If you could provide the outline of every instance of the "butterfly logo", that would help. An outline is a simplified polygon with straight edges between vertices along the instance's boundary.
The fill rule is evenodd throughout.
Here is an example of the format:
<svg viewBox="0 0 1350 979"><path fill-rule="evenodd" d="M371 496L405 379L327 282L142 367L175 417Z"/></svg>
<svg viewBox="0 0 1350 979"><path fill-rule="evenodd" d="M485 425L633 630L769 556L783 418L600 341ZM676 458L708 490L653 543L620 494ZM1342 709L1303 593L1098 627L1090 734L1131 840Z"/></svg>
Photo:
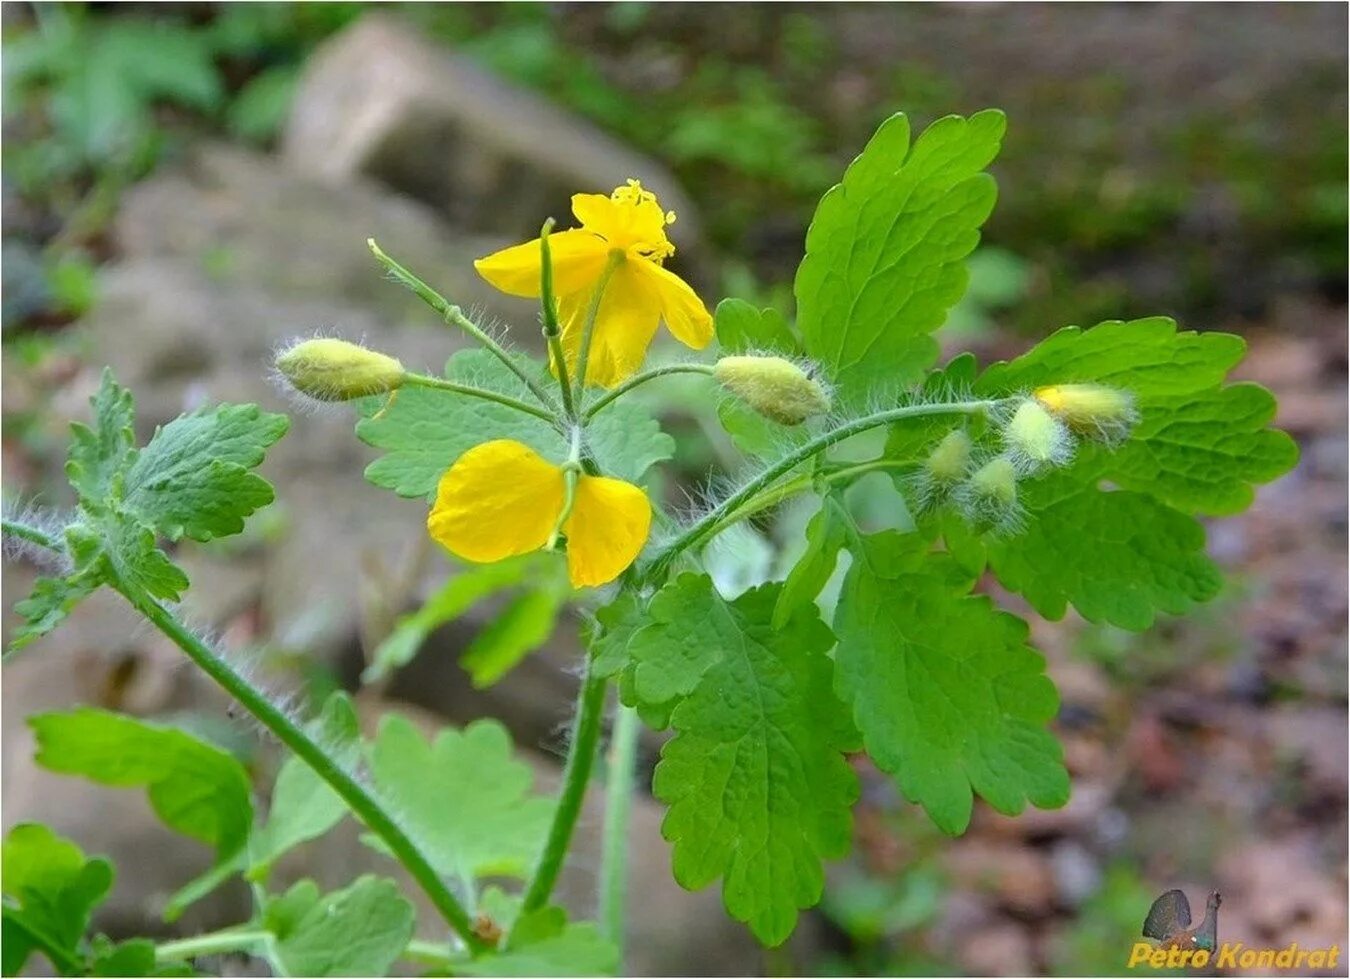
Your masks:
<svg viewBox="0 0 1350 979"><path fill-rule="evenodd" d="M1190 949L1214 952L1217 947L1217 914L1222 901L1219 891L1212 892L1207 899L1205 919L1193 927L1190 905L1186 895L1178 888L1164 893L1154 901L1144 922L1142 932L1144 936L1157 940L1161 949Z"/></svg>

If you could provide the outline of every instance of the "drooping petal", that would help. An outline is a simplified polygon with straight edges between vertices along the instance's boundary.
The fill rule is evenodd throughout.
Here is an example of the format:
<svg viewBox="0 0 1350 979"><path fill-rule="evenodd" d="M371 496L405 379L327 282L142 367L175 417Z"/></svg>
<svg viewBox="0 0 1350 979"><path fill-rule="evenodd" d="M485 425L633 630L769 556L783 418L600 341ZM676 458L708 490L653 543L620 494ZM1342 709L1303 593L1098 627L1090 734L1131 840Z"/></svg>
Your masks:
<svg viewBox="0 0 1350 979"><path fill-rule="evenodd" d="M551 233L549 240L554 272L554 293L559 296L588 288L602 274L609 247L593 233L582 228ZM507 248L475 261L474 266L481 276L496 288L511 295L529 298L540 294L541 252L539 239L528 242Z"/></svg>
<svg viewBox="0 0 1350 979"><path fill-rule="evenodd" d="M617 479L582 475L578 481L572 511L563 528L567 536L569 578L575 587L599 586L614 580L636 559L647 539L651 521L651 506L646 494L635 485Z"/></svg>
<svg viewBox="0 0 1350 979"><path fill-rule="evenodd" d="M633 374L640 366L656 330L660 316L660 301L640 267L650 263L640 259L627 259L613 271L604 291L594 327L586 380L588 384L611 388ZM571 376L575 378L577 363L593 289L560 298L559 306L562 323L562 341Z"/></svg>
<svg viewBox="0 0 1350 979"><path fill-rule="evenodd" d="M651 290L659 299L662 317L671 333L684 344L694 349L701 349L707 346L714 334L713 318L703 303L689 285L673 273L654 262L644 262L641 266L642 271L650 280Z"/></svg>
<svg viewBox="0 0 1350 979"><path fill-rule="evenodd" d="M504 438L479 444L459 457L441 479L427 523L429 535L458 556L471 561L485 563L538 550L546 544L563 509L564 479L560 468L545 460L524 444Z"/></svg>

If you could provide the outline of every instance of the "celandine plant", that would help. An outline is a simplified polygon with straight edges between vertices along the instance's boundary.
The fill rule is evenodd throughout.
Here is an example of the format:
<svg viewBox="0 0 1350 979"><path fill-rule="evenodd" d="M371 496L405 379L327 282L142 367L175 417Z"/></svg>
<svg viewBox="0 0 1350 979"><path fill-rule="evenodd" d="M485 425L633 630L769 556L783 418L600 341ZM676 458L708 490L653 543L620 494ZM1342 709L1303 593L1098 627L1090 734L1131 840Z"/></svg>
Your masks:
<svg viewBox="0 0 1350 979"><path fill-rule="evenodd" d="M116 589L293 753L272 785L265 819L239 762L189 733L91 708L33 716L40 765L114 786L142 786L165 823L215 848L215 867L167 901L168 919L236 873L252 882L256 911L237 928L167 943L86 938L90 913L111 887L112 867L38 825L18 825L4 842L4 971L12 973L37 951L65 974L159 974L225 950L264 956L279 975L382 974L401 958L444 975L612 973L622 960L626 829L638 724L671 731L653 780L677 882L694 890L720 880L726 910L766 945L782 943L823 891L823 861L846 853L858 784L847 755L862 750L950 835L965 831L976 795L1002 813L1064 805L1071 787L1051 724L1059 701L1023 621L974 589L986 571L1050 620L1074 607L1087 620L1138 630L1214 596L1221 584L1196 517L1234 514L1297 459L1293 441L1268 427L1276 406L1262 387L1224 383L1244 344L1231 334L1182 332L1165 317L1061 329L1018 359L981 369L969 354L936 368L935 331L967 285L964 263L996 198L988 166L1005 130L1001 112L940 119L912 143L905 115L890 118L818 207L796 279L796 319L728 299L713 314L662 262L673 253L668 215L639 183L572 199L579 225L479 260L478 272L506 293L539 298L549 365L507 351L466 315L372 243L377 260L479 346L452 356L442 377L414 373L390 356L333 338L298 341L275 360L285 383L309 398L357 403L359 437L384 453L365 473L373 483L428 504L428 534L474 565L399 627L371 664L374 676L408 659L427 630L494 588L525 586L465 661L478 684L500 677L568 600L586 611L584 674L559 798L537 796L501 725L486 719L428 741L396 713L365 741L344 693L305 719L282 707L222 645L185 626L174 605L189 583L158 542L229 536L273 493L252 470L288 426L283 416L232 404L183 416L135 447L131 396L105 374L90 427L76 424L67 469L79 502L76 512L16 514L3 525L13 548L52 569L17 608L26 620L13 645L37 639L98 586ZM746 476L691 517L666 514L643 486L649 468L671 457L674 443L630 392L673 373L703 374L723 395L718 417L750 459ZM308 879L281 892L269 882L276 859L352 815L375 851L400 862L443 920L439 941L413 940L414 907L390 878L370 874L326 895ZM785 578L732 596L718 592L700 555L719 534L800 495L818 500L801 557ZM595 765L609 687L620 699L611 729L598 923L573 922L550 900ZM852 518L845 491L873 472L891 477L893 529L869 534ZM659 323L694 350L717 344L718 358L642 368ZM843 565L842 588L827 620L816 599Z"/></svg>

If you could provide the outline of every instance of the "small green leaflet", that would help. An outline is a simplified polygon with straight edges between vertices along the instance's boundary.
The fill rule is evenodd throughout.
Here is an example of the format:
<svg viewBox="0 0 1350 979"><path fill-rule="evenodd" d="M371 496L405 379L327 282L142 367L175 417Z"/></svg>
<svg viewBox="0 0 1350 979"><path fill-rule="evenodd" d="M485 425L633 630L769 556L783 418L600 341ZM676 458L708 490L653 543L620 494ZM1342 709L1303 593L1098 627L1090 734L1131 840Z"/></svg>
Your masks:
<svg viewBox="0 0 1350 979"><path fill-rule="evenodd" d="M1041 808L1061 807L1068 799L1069 783L1059 744L1045 728L1058 709L1058 693L1044 673L1044 659L1026 644L1028 628L1021 619L996 609L987 597L968 595L969 578L930 553L916 536L887 533L871 536L847 574L833 624L839 641L835 659L837 691L851 708L869 754L879 767L893 775L906 798L921 804L941 830L954 835L965 831L976 792L1000 812L1017 815L1028 801Z"/></svg>
<svg viewBox="0 0 1350 979"><path fill-rule="evenodd" d="M553 633L557 617L563 609L571 590L565 578L560 578L558 587L550 589L541 587L518 594L495 614L473 639L461 660L461 664L469 672L472 686L479 689L493 685L530 653L544 644Z"/></svg>
<svg viewBox="0 0 1350 979"><path fill-rule="evenodd" d="M621 590L611 603L598 609L595 614L595 622L587 627L585 637L592 663L590 668L599 675L613 677L628 665L628 646L633 634L647 622L644 604L632 590Z"/></svg>
<svg viewBox="0 0 1350 979"><path fill-rule="evenodd" d="M36 759L40 766L57 773L83 776L100 784L119 787L144 786L155 813L172 829L216 848L218 864L232 862L247 842L253 815L248 776L240 763L227 753L176 728L155 725L92 707L67 712L38 714L27 718L39 744Z"/></svg>
<svg viewBox="0 0 1350 979"><path fill-rule="evenodd" d="M1246 346L1240 337L1222 333L1179 332L1171 319L1157 317L1131 321L1107 321L1087 330L1067 326L1012 362L992 365L975 383L980 395L1005 394L1058 383L1097 382L1132 391L1141 420L1128 442L1113 453L1099 453L1106 460L1101 475L1122 487L1148 493L1186 513L1225 514L1236 512L1251 504L1253 484L1267 482L1289 470L1297 461L1297 447L1287 434L1266 427L1274 413L1274 399L1256 384L1222 385L1227 372L1240 360Z"/></svg>
<svg viewBox="0 0 1350 979"><path fill-rule="evenodd" d="M94 577L73 575L68 578L39 577L30 596L15 604L14 609L24 620L11 642L11 650L20 649L49 632L59 624L81 600L97 589L101 581Z"/></svg>
<svg viewBox="0 0 1350 979"><path fill-rule="evenodd" d="M618 948L601 936L596 925L590 922L568 923L565 911L558 907L547 907L520 918L511 929L507 945L499 951L454 963L454 973L470 976L497 977L614 975L619 969Z"/></svg>
<svg viewBox="0 0 1350 979"><path fill-rule="evenodd" d="M266 480L250 471L262 462L267 449L287 432L289 421L285 415L264 412L254 404L217 406L181 416L156 432L125 475L124 505L170 540L184 536L201 541L242 532L244 518L274 500L272 488Z"/></svg>
<svg viewBox="0 0 1350 979"><path fill-rule="evenodd" d="M91 944L88 976L109 978L135 976L149 977L190 976L197 975L190 966L180 963L157 964L154 942L148 939L133 939L118 943L113 942L104 935L95 936Z"/></svg>
<svg viewBox="0 0 1350 979"><path fill-rule="evenodd" d="M802 345L781 313L771 308L759 309L744 300L728 298L719 303L714 314L714 325L719 346L728 354L755 353L775 353L790 357L800 354Z"/></svg>
<svg viewBox="0 0 1350 979"><path fill-rule="evenodd" d="M0 851L0 878L4 892L2 960L4 976L16 975L34 951L45 954L63 975L72 972L70 965L82 962L80 946L93 909L108 895L114 876L112 865L102 858L86 859L81 849L40 824L22 823L11 828Z"/></svg>
<svg viewBox="0 0 1350 979"><path fill-rule="evenodd" d="M340 797L300 757L290 756L283 764L276 779L266 824L256 831L250 845L250 879L262 880L277 859L296 845L323 835L341 820L348 809ZM318 717L307 726L310 734L333 757L346 766L356 764L361 754L359 723L352 700L345 692L340 691L330 695Z"/></svg>
<svg viewBox="0 0 1350 979"><path fill-rule="evenodd" d="M104 368L100 388L90 400L93 411L94 428L78 423L71 423L71 439L66 466L67 475L80 500L102 503L119 491L120 478L129 464L134 450L134 400L131 393L116 383L111 368Z"/></svg>
<svg viewBox="0 0 1350 979"><path fill-rule="evenodd" d="M829 651L834 639L811 606L797 610L783 631L770 626L779 586L762 586L727 603L716 594L708 577L685 575L663 589L652 603L652 623L631 638L630 651L639 668L637 688L659 699L668 696L678 701L669 717L677 735L664 746L652 787L657 798L670 806L661 831L673 844L673 873L681 886L697 890L721 876L725 908L767 945L778 945L792 932L799 910L819 902L824 880L821 860L842 856L850 845L850 807L857 794L857 780L841 753L855 746L856 737L845 710L832 694Z"/></svg>
<svg viewBox="0 0 1350 979"><path fill-rule="evenodd" d="M937 357L938 346L932 335L964 292L969 278L964 261L979 243L979 228L992 210L997 192L993 178L982 172L998 153L1006 123L1002 112L987 109L968 118L949 116L935 122L911 145L909 120L901 113L884 122L838 184L822 198L807 234L806 253L796 275L797 321L808 354L825 366L845 401L854 401L915 382Z"/></svg>
<svg viewBox="0 0 1350 979"><path fill-rule="evenodd" d="M411 939L416 911L394 881L365 874L346 888L322 896L313 880L301 880L284 894L268 903L263 922L276 938L265 949L279 975L329 977L385 975Z"/></svg>
<svg viewBox="0 0 1350 979"><path fill-rule="evenodd" d="M513 439L529 446L545 458L558 463L567 457L568 443L558 428L539 418L482 399L446 391L417 387L401 388L393 398L366 398L356 430L359 439L386 453L365 469L368 481L409 498L431 498L443 473L470 447L496 439ZM587 431L589 445L603 474L637 483L649 466L672 456L674 444L640 404L615 404L595 416ZM447 362L445 376L455 382L477 386L533 403L534 398L521 381L487 350L473 349L458 352ZM525 371L538 372L540 368L531 361L520 360Z"/></svg>
<svg viewBox="0 0 1350 979"><path fill-rule="evenodd" d="M390 713L381 720L370 763L378 791L393 804L439 871L465 881L488 875L525 877L542 847L554 806L552 799L530 793L534 774L528 765L514 758L510 738L503 725L492 719L477 720L462 731L444 729L430 746L409 719Z"/></svg>
<svg viewBox="0 0 1350 979"><path fill-rule="evenodd" d="M784 629L796 610L815 601L836 568L840 550L850 543L858 541L858 530L840 494L829 491L822 499L821 506L808 523L806 528L807 548L789 573L779 593L772 619L773 629Z"/></svg>

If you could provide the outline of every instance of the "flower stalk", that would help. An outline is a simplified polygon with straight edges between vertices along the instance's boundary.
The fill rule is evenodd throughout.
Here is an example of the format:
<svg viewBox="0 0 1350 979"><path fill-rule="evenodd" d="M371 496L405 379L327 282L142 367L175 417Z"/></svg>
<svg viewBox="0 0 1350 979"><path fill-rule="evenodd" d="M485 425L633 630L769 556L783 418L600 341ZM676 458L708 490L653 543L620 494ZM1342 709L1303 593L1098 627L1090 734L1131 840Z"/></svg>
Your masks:
<svg viewBox="0 0 1350 979"><path fill-rule="evenodd" d="M603 295L614 273L626 258L624 251L618 248L610 250L606 263L592 295L585 319L578 357L575 388L579 398L584 394L590 353L594 337L595 328Z"/></svg>

